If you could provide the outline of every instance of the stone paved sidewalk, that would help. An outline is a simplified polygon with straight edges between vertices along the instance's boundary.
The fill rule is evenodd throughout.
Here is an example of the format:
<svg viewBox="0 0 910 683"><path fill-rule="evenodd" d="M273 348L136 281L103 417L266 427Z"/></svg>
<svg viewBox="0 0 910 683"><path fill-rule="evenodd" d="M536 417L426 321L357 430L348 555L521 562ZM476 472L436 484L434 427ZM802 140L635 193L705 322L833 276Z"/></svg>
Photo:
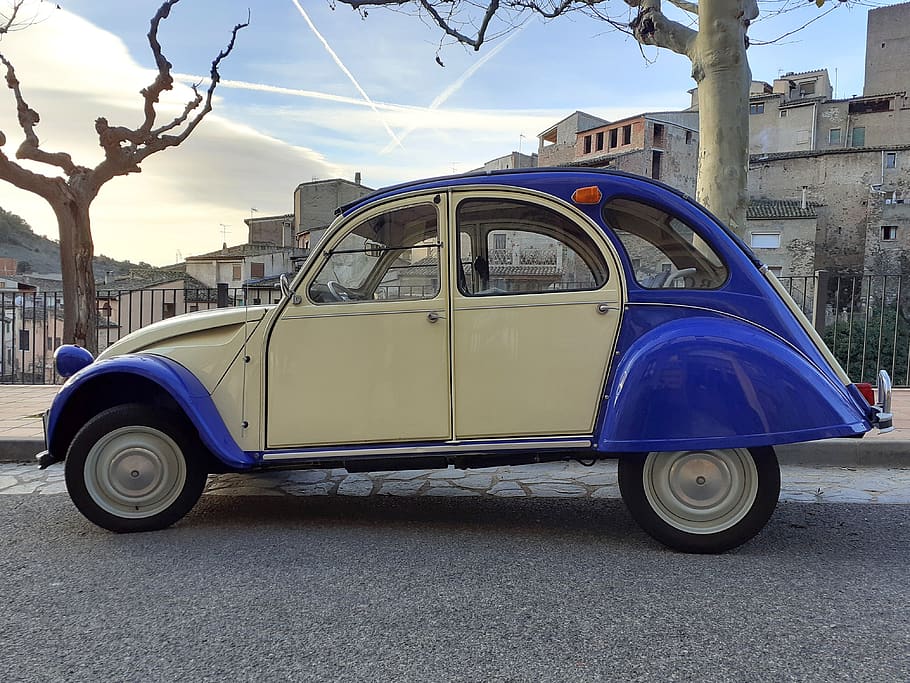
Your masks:
<svg viewBox="0 0 910 683"><path fill-rule="evenodd" d="M371 495L465 497L534 497L619 498L615 462L598 462L592 468L573 463L515 466L464 471L455 469L368 473L347 473L344 469L291 471L243 475L228 474L211 476L205 494L236 496L367 496ZM812 468L783 465L781 501L898 504L910 504L910 469L862 468ZM65 494L62 466L56 465L43 471L32 465L0 465L0 495L49 494Z"/></svg>

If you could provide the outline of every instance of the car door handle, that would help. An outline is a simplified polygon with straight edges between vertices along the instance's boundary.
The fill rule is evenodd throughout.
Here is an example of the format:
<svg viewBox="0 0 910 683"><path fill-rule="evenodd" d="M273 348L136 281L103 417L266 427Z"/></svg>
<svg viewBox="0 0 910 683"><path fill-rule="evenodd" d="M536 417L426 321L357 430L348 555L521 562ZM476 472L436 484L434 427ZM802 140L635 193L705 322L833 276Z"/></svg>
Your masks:
<svg viewBox="0 0 910 683"><path fill-rule="evenodd" d="M435 323L439 320L446 317L436 312L432 311L427 314L427 320L431 323Z"/></svg>
<svg viewBox="0 0 910 683"><path fill-rule="evenodd" d="M612 306L606 303L602 303L597 305L597 309L600 314L606 314L610 311L618 311L621 309L617 306Z"/></svg>

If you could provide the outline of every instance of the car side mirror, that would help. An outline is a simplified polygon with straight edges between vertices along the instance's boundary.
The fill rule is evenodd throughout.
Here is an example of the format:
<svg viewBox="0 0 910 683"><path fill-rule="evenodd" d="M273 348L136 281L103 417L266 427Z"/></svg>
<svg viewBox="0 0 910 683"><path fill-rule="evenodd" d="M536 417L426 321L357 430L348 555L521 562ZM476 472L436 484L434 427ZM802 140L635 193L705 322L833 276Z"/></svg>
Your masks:
<svg viewBox="0 0 910 683"><path fill-rule="evenodd" d="M286 273L282 273L279 278L280 289L283 297L291 297L291 302L295 305L299 305L302 300L300 296L292 293L288 278Z"/></svg>

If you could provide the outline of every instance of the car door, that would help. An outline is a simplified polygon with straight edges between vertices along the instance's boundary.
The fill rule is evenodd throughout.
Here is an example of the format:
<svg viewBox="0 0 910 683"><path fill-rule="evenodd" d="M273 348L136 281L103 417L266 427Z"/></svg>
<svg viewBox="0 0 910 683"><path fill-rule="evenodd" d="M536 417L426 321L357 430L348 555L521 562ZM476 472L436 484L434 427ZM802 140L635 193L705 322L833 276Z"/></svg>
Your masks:
<svg viewBox="0 0 910 683"><path fill-rule="evenodd" d="M294 290L298 297L288 302L275 323L267 343L266 408L266 445L268 449L369 443L446 440L451 437L447 264L441 236L446 216L445 195L435 194L380 205L357 217L323 246Z"/></svg>
<svg viewBox="0 0 910 683"><path fill-rule="evenodd" d="M452 288L454 405L454 431L457 440L485 438L561 435L587 435L592 433L620 323L623 300L623 273L603 233L579 211L543 197L506 192L456 193L451 211L454 251L450 256L455 283Z"/></svg>

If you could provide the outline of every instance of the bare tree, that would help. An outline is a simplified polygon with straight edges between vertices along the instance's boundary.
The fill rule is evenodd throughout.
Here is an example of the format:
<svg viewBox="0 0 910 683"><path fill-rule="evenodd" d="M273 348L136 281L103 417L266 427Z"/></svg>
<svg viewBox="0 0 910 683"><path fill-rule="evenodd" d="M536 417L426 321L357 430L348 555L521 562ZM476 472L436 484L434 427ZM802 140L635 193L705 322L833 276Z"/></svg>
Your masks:
<svg viewBox="0 0 910 683"><path fill-rule="evenodd" d="M36 131L40 115L26 103L13 64L0 52L0 61L6 69L6 83L15 98L19 124L25 137L15 152L16 159L42 163L58 169L64 175L48 176L29 170L9 157L2 149L8 139L0 131L0 179L44 198L52 208L58 221L64 294L64 341L81 345L94 352L97 348L97 327L96 292L92 265L94 250L91 232L90 207L102 186L114 177L140 172L140 163L153 153L181 145L212 109L213 93L220 79L219 68L221 62L232 52L238 31L247 26L249 21L234 26L228 45L212 60L209 86L203 94L193 85L194 97L186 104L182 112L166 123L158 126L156 106L162 93L173 88L172 65L165 57L158 39L158 27L180 0L165 0L151 19L148 40L158 71L152 83L140 91L144 104L144 119L138 127L112 126L104 116L95 120L95 130L105 158L93 168L77 165L67 152L47 152L42 147ZM26 0L15 0L10 11L0 15L0 36L22 20L20 11Z"/></svg>
<svg viewBox="0 0 910 683"><path fill-rule="evenodd" d="M381 7L414 13L441 29L447 38L479 50L484 42L517 26L533 13L550 20L573 11L591 15L634 37L640 44L665 48L688 58L691 63L691 74L698 87L700 122L700 142L696 198L738 233L743 234L746 225L749 112L748 103L751 74L746 51L749 45L748 29L759 13L757 0L666 0L688 18L688 22L674 21L662 12L662 0L623 0L631 12L631 19L620 20L605 13L610 0L333 0L338 4L348 5L365 15L369 7ZM795 9L797 4L785 1L775 4L772 14ZM825 0L815 0L820 8Z"/></svg>

